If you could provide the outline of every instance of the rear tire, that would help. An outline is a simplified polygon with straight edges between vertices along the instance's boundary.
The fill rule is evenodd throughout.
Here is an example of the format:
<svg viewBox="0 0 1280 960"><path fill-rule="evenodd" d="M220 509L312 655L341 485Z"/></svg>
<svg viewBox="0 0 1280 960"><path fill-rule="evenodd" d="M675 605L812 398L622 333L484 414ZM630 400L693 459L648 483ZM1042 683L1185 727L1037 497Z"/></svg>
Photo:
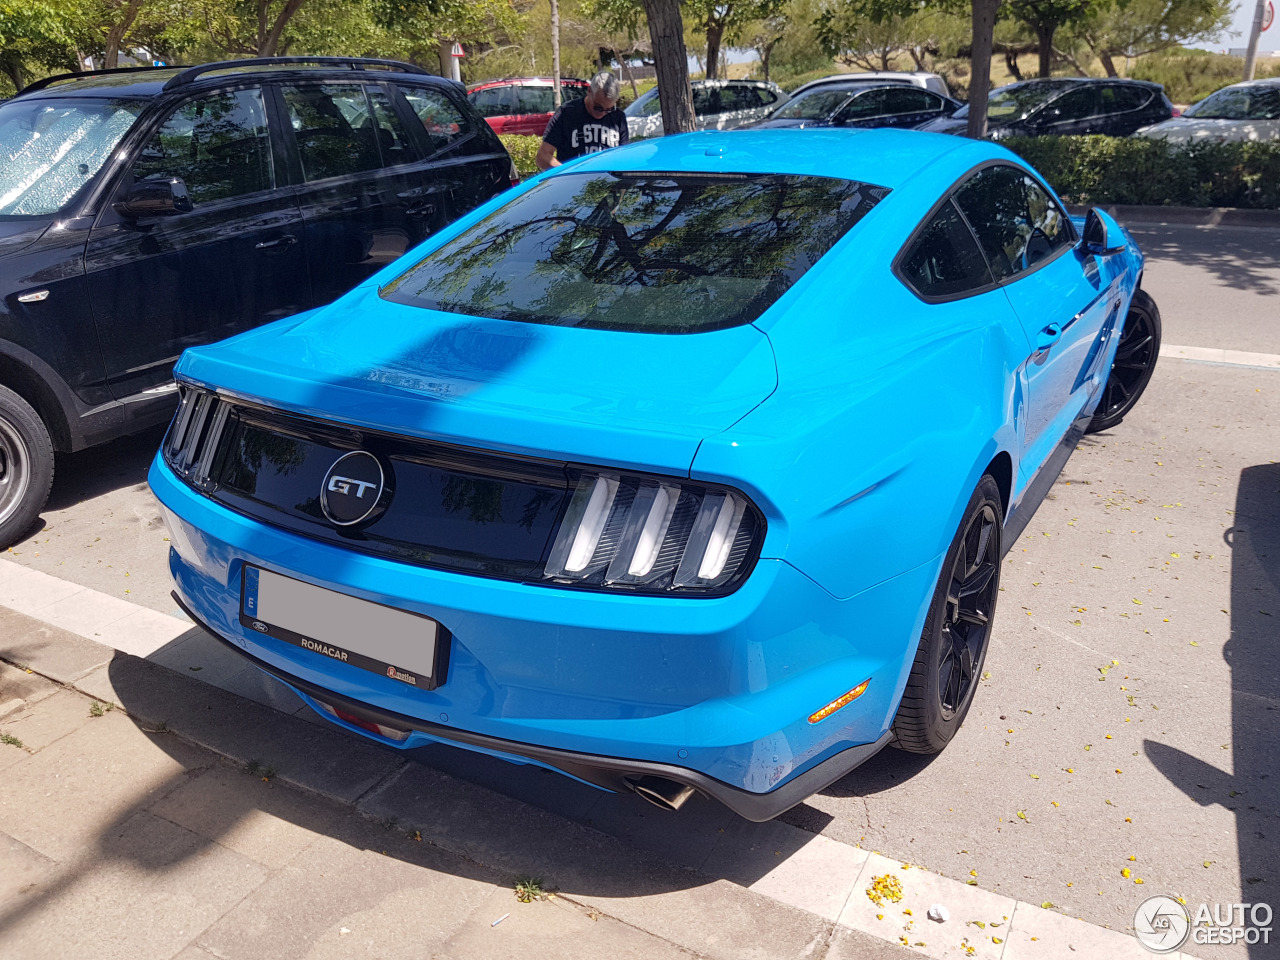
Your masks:
<svg viewBox="0 0 1280 960"><path fill-rule="evenodd" d="M1160 313L1154 301L1146 292L1139 289L1134 294L1107 381L1103 386L1102 398L1085 432L1094 433L1108 429L1120 423L1141 397L1154 371L1158 357L1162 334Z"/></svg>
<svg viewBox="0 0 1280 960"><path fill-rule="evenodd" d="M894 745L905 751L923 754L937 754L948 744L964 720L980 679L991 631L999 585L1002 526L1002 502L999 487L991 475L984 475L970 498L958 530L946 554L913 665L893 725Z"/></svg>
<svg viewBox="0 0 1280 960"><path fill-rule="evenodd" d="M52 485L54 467L54 455L48 430L34 409L16 393L0 385L0 550L9 547L28 531L46 502Z"/></svg>

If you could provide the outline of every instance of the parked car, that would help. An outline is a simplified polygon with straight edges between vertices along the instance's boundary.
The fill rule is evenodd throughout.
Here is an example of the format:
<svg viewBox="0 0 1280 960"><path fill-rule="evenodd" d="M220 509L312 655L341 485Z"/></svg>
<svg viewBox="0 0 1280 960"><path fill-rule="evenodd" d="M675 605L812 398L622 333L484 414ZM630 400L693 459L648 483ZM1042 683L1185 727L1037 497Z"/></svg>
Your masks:
<svg viewBox="0 0 1280 960"><path fill-rule="evenodd" d="M1138 285L1144 259L1131 238L1100 210L1074 222L1036 172L996 144L903 131L819 129L689 133L590 155L511 190L326 307L183 355L181 407L148 476L171 532L170 565L179 602L231 650L289 685L327 720L401 750L441 742L554 769L608 790L632 790L669 809L701 791L755 821L770 818L838 779L890 742L907 751L937 753L956 733L979 685L998 598L1001 562L1085 431L1114 425L1136 402L1159 354L1159 311Z"/></svg>
<svg viewBox="0 0 1280 960"><path fill-rule="evenodd" d="M277 58L175 68L98 71L40 80L0 107L0 342L0 546L7 546L31 527L51 488L54 451L74 451L169 419L177 398L171 367L182 350L329 302L454 219L514 183L515 169L501 144L466 101L461 86L396 62L347 59Z"/></svg>
<svg viewBox="0 0 1280 960"><path fill-rule="evenodd" d="M1169 118L1172 114L1172 105L1159 84L1135 80L1084 78L1054 78L1030 80L993 89L988 100L988 135L995 139L1017 136L1105 134L1111 136L1129 136L1140 128ZM970 104L966 105L949 117L920 128L931 132L963 134L967 126Z"/></svg>
<svg viewBox="0 0 1280 960"><path fill-rule="evenodd" d="M1181 115L1147 127L1138 132L1140 136L1161 139L1176 143L1211 141L1280 140L1280 77L1235 84L1217 91L1190 107Z"/></svg>
<svg viewBox="0 0 1280 960"><path fill-rule="evenodd" d="M776 84L750 80L705 80L692 82L693 106L698 128L724 130L747 126L764 118L789 97ZM640 96L623 111L627 117L629 138L634 140L664 135L664 127L657 87Z"/></svg>
<svg viewBox="0 0 1280 960"><path fill-rule="evenodd" d="M926 89L952 100L951 92L944 78L938 74L924 71L911 72L903 71L869 71L861 72L836 74L807 82L790 93L793 98L815 89L819 89L827 84L848 82L867 83L878 82L902 84Z"/></svg>
<svg viewBox="0 0 1280 960"><path fill-rule="evenodd" d="M518 78L483 82L471 86L468 91L468 99L496 133L542 136L554 112L554 81L550 78ZM561 78L562 102L583 97L589 91L589 84L584 80L573 78Z"/></svg>
<svg viewBox="0 0 1280 960"><path fill-rule="evenodd" d="M930 121L953 114L961 105L957 102L919 87L894 84L833 83L796 95L754 127L758 129L790 127L797 128L829 126L916 128Z"/></svg>

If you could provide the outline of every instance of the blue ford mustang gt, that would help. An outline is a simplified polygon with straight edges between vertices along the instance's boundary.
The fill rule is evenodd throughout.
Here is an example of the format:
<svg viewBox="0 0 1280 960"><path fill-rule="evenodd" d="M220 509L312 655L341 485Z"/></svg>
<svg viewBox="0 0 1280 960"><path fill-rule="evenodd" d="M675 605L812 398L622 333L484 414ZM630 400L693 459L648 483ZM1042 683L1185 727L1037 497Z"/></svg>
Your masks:
<svg viewBox="0 0 1280 960"><path fill-rule="evenodd" d="M940 751L957 731L974 696L992 626L1002 550L1017 537L1084 431L1119 423L1147 384L1159 350L1160 314L1140 285L1144 259L1131 239L1102 211L1075 222L1036 173L995 144L901 131L772 130L673 136L579 158L492 200L329 306L184 354L176 370L183 400L149 476L170 528L175 597L196 620L338 724L404 750L438 741L553 769L608 790L633 790L670 809L701 791L754 821L773 817L844 775L887 744L924 754Z"/></svg>

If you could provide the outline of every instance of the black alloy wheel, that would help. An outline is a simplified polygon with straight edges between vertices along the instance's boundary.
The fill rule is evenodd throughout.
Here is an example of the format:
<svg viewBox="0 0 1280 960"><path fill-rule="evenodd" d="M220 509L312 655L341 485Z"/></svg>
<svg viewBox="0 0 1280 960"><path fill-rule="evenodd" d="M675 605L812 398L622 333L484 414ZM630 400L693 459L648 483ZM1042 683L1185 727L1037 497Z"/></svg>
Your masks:
<svg viewBox="0 0 1280 960"><path fill-rule="evenodd" d="M1134 294L1109 375L1103 390L1102 398L1086 431L1092 433L1108 429L1118 424L1131 410L1143 393L1154 371L1158 359L1162 330L1159 311L1153 299L1141 289Z"/></svg>
<svg viewBox="0 0 1280 960"><path fill-rule="evenodd" d="M29 529L46 502L52 484L54 457L48 432L38 415L19 395L0 385L0 549L10 546Z"/></svg>
<svg viewBox="0 0 1280 960"><path fill-rule="evenodd" d="M908 682L893 725L894 745L906 751L930 755L943 749L958 730L972 702L981 674L989 641L999 587L1002 527L1002 502L998 486L990 475L984 475L971 497L954 540L947 552Z"/></svg>

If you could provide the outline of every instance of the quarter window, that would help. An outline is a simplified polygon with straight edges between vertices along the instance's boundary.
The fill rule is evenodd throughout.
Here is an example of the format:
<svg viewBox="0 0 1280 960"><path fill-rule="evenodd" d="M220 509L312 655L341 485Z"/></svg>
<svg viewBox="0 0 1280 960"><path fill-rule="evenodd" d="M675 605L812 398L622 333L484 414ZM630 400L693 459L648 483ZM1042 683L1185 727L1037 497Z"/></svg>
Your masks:
<svg viewBox="0 0 1280 960"><path fill-rule="evenodd" d="M886 112L892 114L910 114L937 111L941 108L937 98L921 88L907 87L899 88L889 88L884 91L886 102Z"/></svg>
<svg viewBox="0 0 1280 960"><path fill-rule="evenodd" d="M1139 109L1145 106L1151 98L1151 91L1137 86L1116 84L1104 86L1100 94L1103 114L1108 114L1126 112Z"/></svg>
<svg viewBox="0 0 1280 960"><path fill-rule="evenodd" d="M932 218L906 253L899 268L900 275L916 292L925 297L951 297L989 285L992 281L987 264L971 232L952 202L947 202Z"/></svg>
<svg viewBox="0 0 1280 960"><path fill-rule="evenodd" d="M196 99L179 106L141 151L133 169L135 180L163 180L176 177L183 179L193 203L206 203L271 189L274 185L273 161L262 95L259 89L247 89Z"/></svg>
<svg viewBox="0 0 1280 960"><path fill-rule="evenodd" d="M412 109L421 121L431 141L433 151L438 152L472 131L470 123L452 100L440 91L424 88L400 87Z"/></svg>
<svg viewBox="0 0 1280 960"><path fill-rule="evenodd" d="M372 121L363 86L356 84L317 84L282 87L283 93L299 153L305 180L309 182L380 168L379 133Z"/></svg>

